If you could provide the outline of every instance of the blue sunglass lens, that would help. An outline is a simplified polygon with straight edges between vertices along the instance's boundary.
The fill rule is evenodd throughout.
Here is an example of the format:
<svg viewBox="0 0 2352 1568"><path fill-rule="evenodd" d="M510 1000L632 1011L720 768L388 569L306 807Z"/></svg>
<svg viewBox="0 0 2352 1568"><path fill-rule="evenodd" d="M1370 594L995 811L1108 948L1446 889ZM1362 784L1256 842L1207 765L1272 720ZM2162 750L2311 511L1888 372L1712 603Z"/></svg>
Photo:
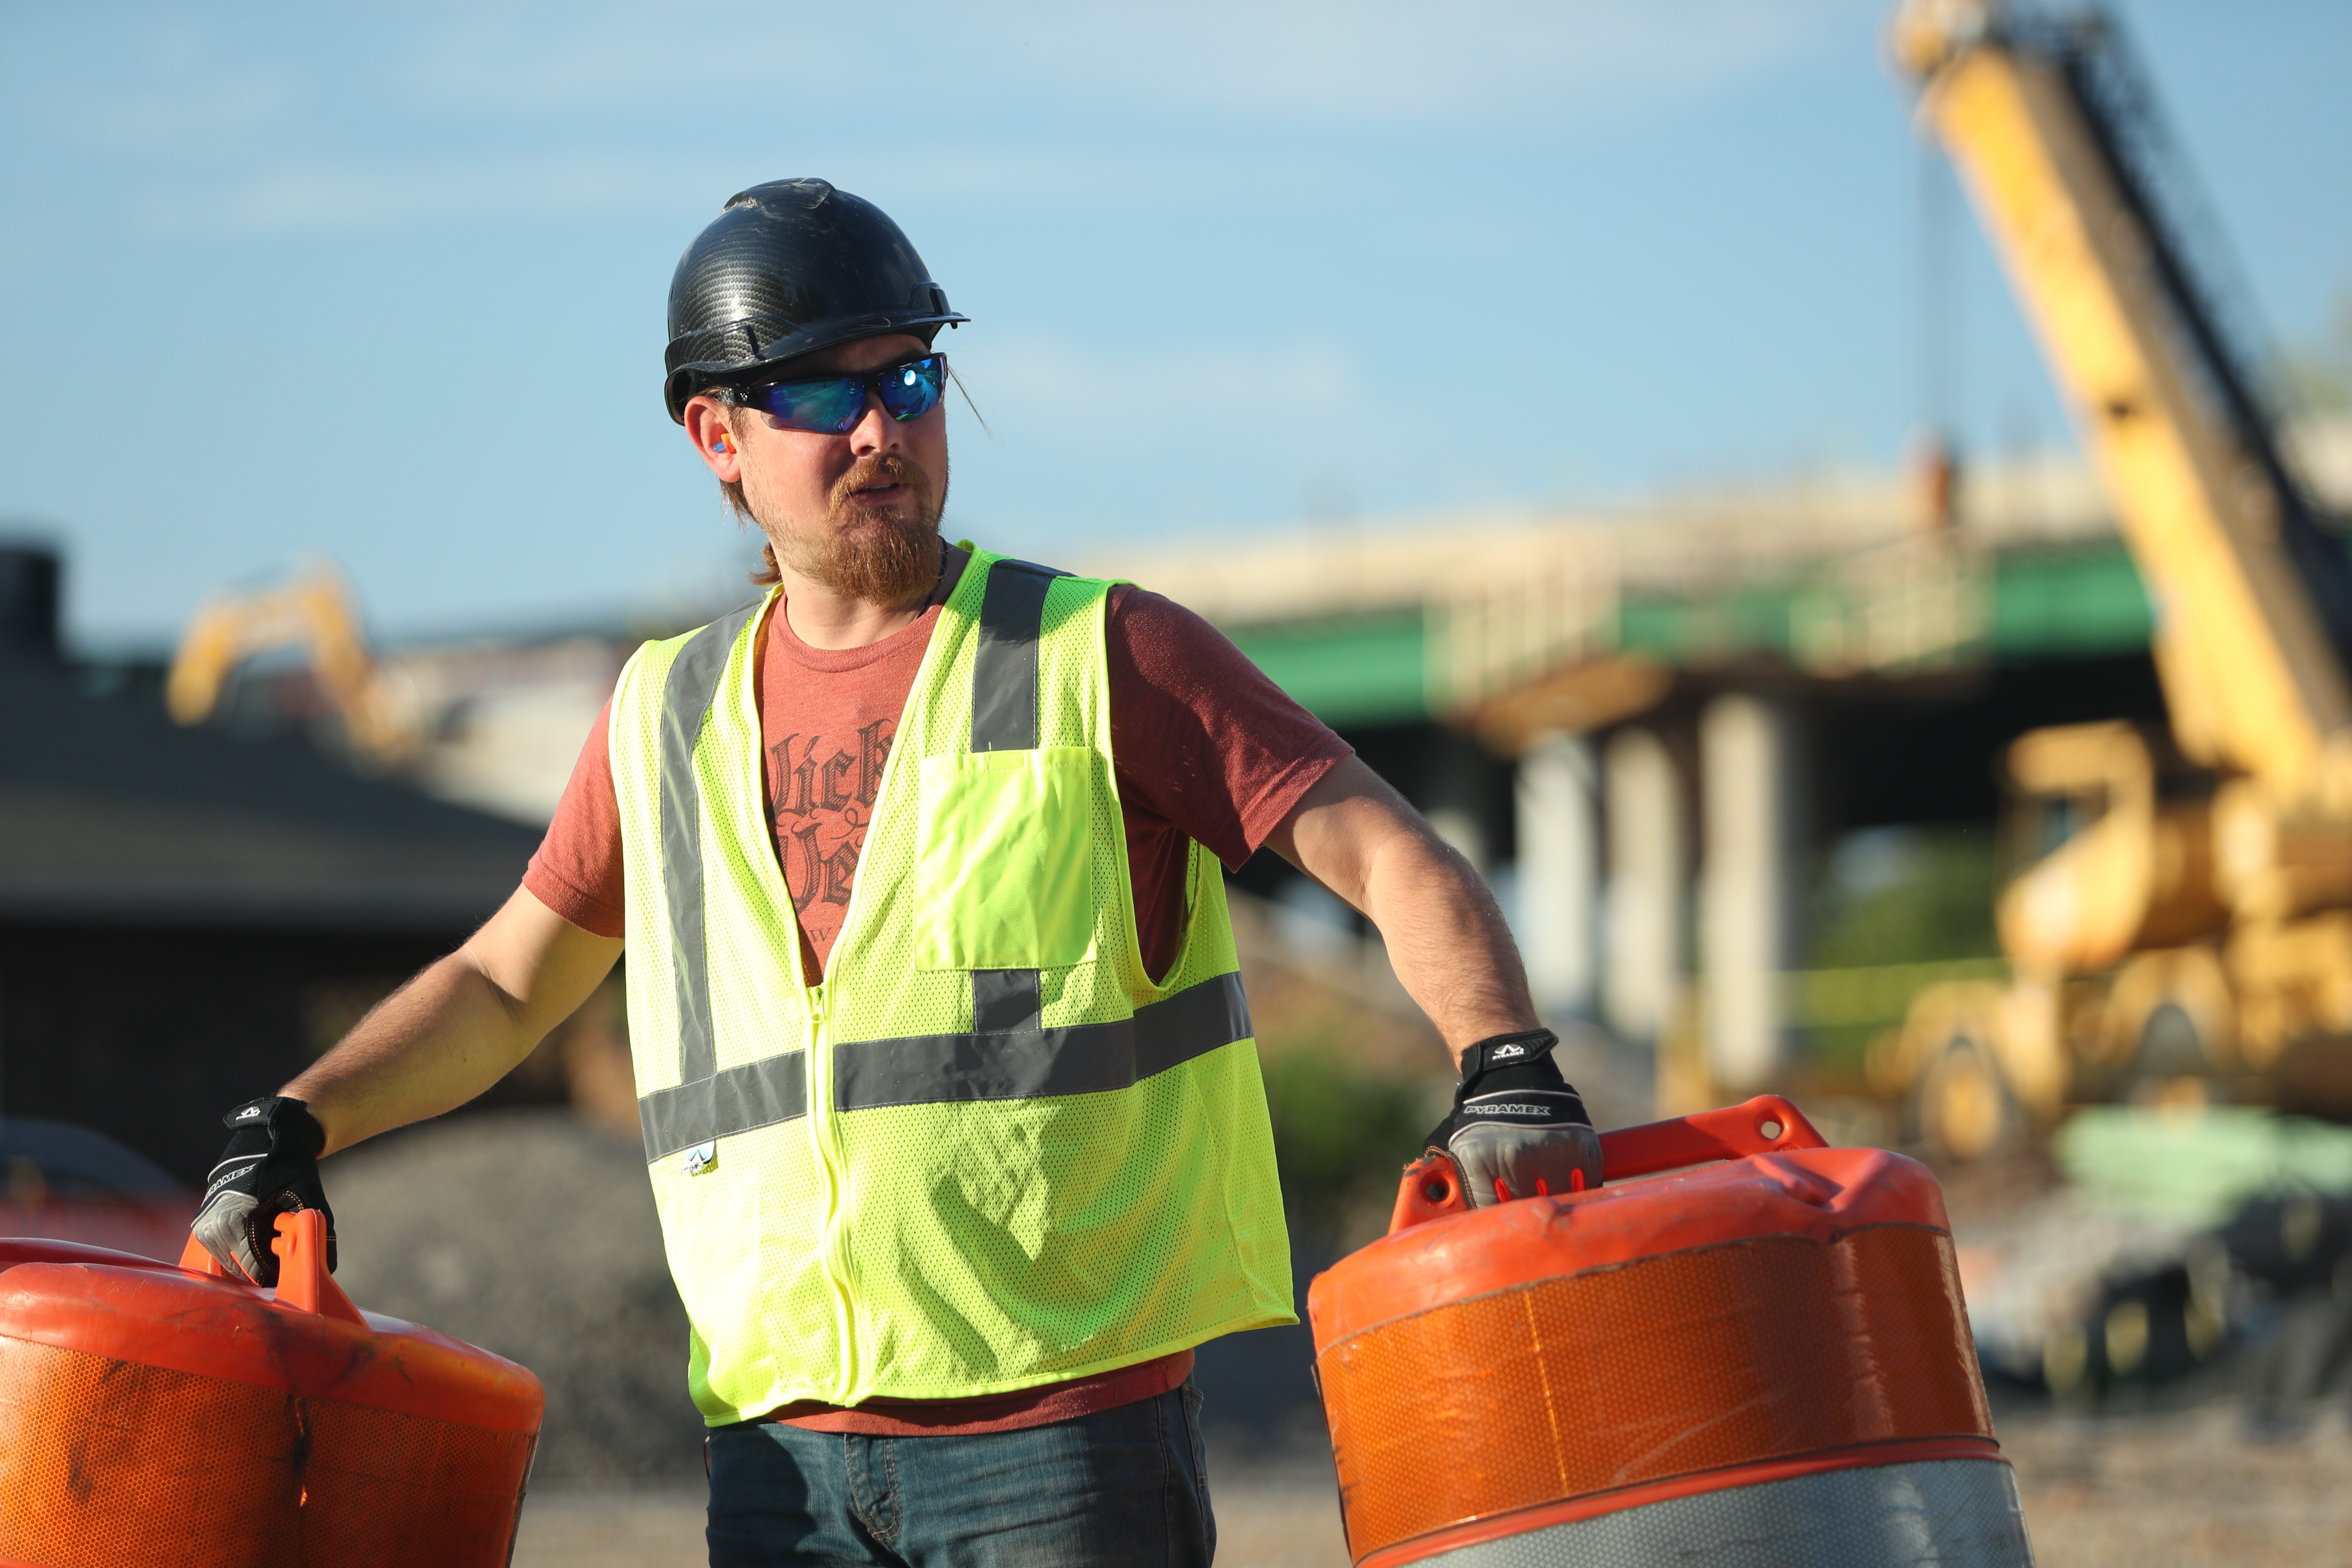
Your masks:
<svg viewBox="0 0 2352 1568"><path fill-rule="evenodd" d="M865 388L860 382L845 378L774 384L761 390L762 406L788 428L837 436L853 428L865 405Z"/></svg>
<svg viewBox="0 0 2352 1568"><path fill-rule="evenodd" d="M885 407L894 419L903 422L922 416L937 405L942 394L944 379L944 360L940 356L934 355L891 368L877 386L877 393Z"/></svg>

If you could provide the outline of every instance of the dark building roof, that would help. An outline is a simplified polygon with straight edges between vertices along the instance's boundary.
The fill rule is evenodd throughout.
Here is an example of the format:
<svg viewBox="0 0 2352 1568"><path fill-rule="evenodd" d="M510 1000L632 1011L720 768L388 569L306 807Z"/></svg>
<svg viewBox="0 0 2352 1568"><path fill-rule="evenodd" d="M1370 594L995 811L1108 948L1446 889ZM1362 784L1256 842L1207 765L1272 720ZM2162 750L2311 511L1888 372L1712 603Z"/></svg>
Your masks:
<svg viewBox="0 0 2352 1568"><path fill-rule="evenodd" d="M179 728L147 700L86 696L67 668L35 653L0 653L0 921L396 931L458 931L488 916L513 889L540 835L534 828L436 800L398 784L364 779L298 741L249 742L216 730Z"/></svg>

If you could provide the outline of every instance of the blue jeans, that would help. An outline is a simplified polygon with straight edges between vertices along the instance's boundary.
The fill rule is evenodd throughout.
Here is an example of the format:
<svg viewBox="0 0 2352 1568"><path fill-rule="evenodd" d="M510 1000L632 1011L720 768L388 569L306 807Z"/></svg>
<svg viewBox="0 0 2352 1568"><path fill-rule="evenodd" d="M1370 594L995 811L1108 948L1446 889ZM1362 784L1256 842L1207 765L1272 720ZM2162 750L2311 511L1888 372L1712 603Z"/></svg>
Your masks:
<svg viewBox="0 0 2352 1568"><path fill-rule="evenodd" d="M708 1543L711 1568L784 1568L788 1565L867 1565L887 1568L1209 1568L1216 1542L1199 1421L1201 1397L1189 1382L1168 1394L1050 1425L986 1435L884 1437L821 1433L770 1422L728 1426L710 1433Z"/></svg>

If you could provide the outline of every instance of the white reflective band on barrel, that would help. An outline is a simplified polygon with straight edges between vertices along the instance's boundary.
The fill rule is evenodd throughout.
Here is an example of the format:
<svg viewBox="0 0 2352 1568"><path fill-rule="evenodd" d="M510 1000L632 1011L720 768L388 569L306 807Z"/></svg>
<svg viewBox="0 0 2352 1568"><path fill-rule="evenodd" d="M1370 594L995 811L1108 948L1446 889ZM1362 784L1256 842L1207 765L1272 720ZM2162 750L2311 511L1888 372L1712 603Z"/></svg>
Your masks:
<svg viewBox="0 0 2352 1568"><path fill-rule="evenodd" d="M1426 1563L1432 1568L1671 1568L1721 1564L1721 1568L2031 1568L2033 1563L2010 1466L1993 1459L1938 1459L1835 1470L1692 1494L1413 1558L1404 1542L1382 1554L1383 1562Z"/></svg>

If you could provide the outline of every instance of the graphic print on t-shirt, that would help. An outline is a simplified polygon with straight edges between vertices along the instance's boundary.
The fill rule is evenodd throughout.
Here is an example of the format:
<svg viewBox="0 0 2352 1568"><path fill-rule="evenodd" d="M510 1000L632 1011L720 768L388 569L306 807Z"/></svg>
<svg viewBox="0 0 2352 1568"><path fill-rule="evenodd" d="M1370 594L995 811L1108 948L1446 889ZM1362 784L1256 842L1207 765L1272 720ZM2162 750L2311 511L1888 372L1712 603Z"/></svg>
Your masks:
<svg viewBox="0 0 2352 1568"><path fill-rule="evenodd" d="M1112 734L1141 942L1148 969L1163 973L1181 941L1189 844L1194 839L1235 868L1349 747L1296 704L1207 623L1158 596L1126 587L1114 589L1107 633ZM935 610L882 644L849 651L809 649L792 636L783 616L774 616L761 681L763 789L780 868L789 874L814 979L822 973L841 928L883 766L937 618ZM599 718L524 884L540 901L569 922L608 939L624 937L624 859L604 719ZM824 874L844 902L808 896L827 891Z"/></svg>
<svg viewBox="0 0 2352 1568"><path fill-rule="evenodd" d="M782 871L801 921L819 954L827 952L845 921L857 865L898 721L884 718L857 728L850 736L790 734L769 747L772 797L769 803Z"/></svg>

